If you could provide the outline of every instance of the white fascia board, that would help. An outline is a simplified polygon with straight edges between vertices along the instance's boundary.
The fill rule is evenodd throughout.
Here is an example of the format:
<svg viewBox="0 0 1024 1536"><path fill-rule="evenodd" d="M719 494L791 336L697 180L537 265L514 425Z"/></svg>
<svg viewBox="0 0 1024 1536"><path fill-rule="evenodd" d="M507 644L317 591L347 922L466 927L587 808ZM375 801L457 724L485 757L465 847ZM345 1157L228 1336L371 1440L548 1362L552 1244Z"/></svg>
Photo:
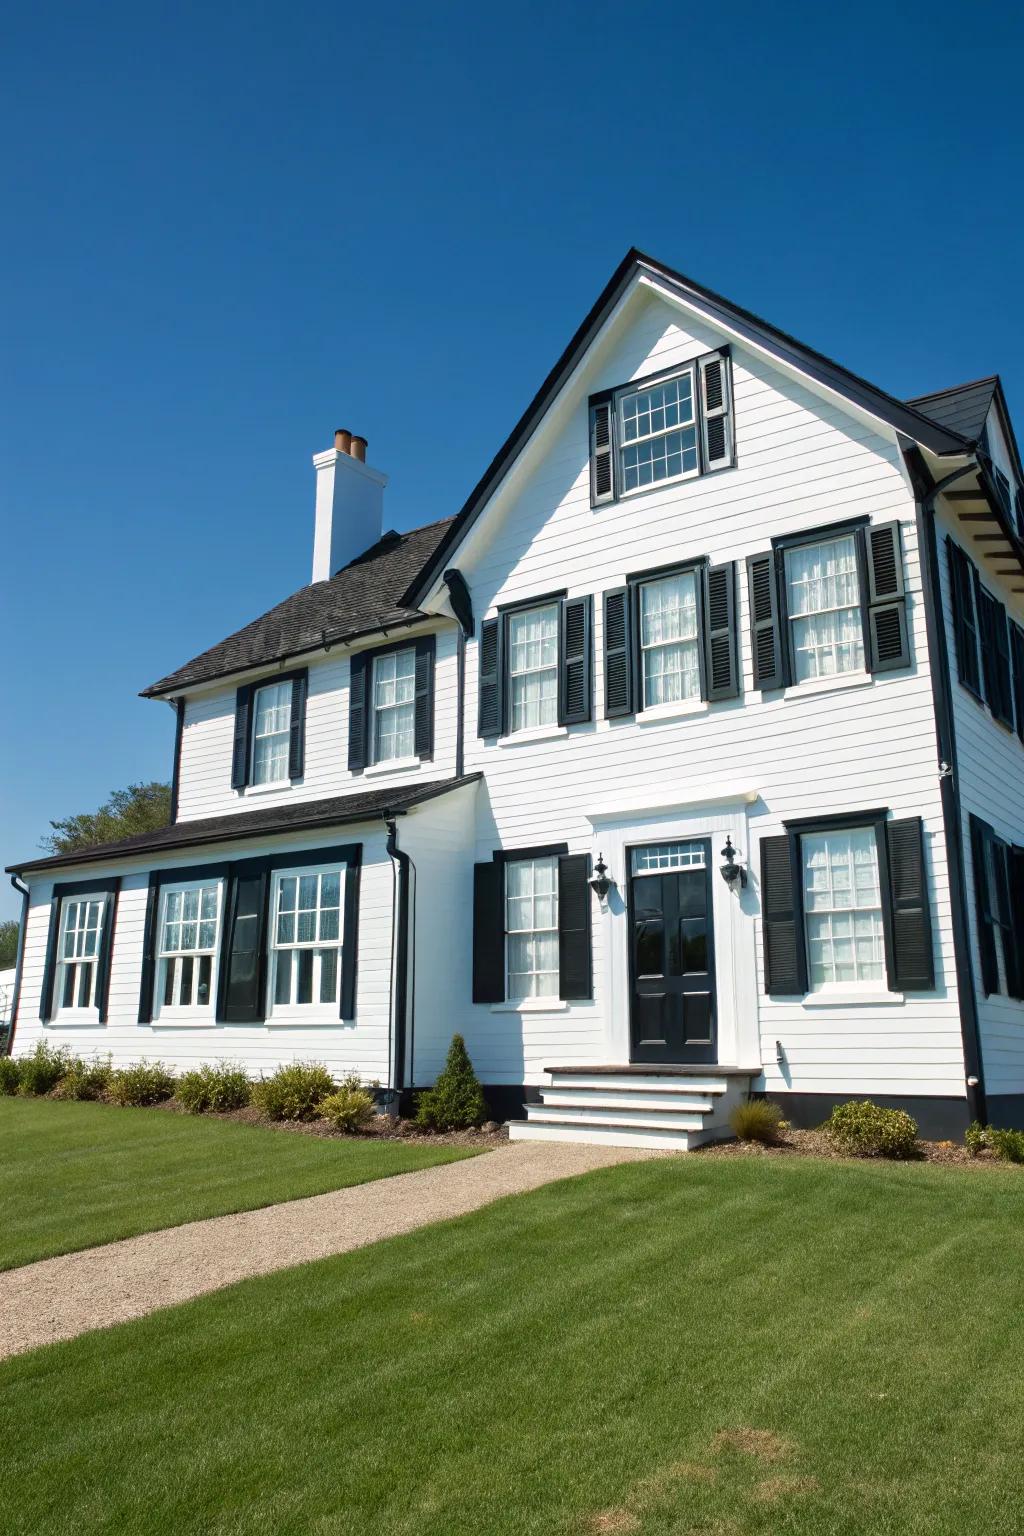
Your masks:
<svg viewBox="0 0 1024 1536"><path fill-rule="evenodd" d="M637 797L620 797L614 802L609 802L584 811L585 818L592 823L612 820L616 821L641 814L666 814L695 807L712 807L751 804L757 801L761 791L743 784L733 785L719 783L711 785L697 786L684 794L669 790L660 794Z"/></svg>

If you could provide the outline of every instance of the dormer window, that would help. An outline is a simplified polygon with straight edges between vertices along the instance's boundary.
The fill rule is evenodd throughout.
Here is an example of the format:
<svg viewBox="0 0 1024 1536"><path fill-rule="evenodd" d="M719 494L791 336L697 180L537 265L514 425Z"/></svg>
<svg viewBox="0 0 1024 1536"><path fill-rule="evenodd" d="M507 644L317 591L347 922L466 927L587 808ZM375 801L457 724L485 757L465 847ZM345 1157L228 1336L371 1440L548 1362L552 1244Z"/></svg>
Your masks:
<svg viewBox="0 0 1024 1536"><path fill-rule="evenodd" d="M242 792L251 786L273 785L301 779L304 772L304 745L308 674L304 668L259 684L245 684L236 691L233 746L231 764L231 785Z"/></svg>
<svg viewBox="0 0 1024 1536"><path fill-rule="evenodd" d="M415 755L415 727L416 653L413 647L376 656L373 665L374 733L374 762L411 758Z"/></svg>

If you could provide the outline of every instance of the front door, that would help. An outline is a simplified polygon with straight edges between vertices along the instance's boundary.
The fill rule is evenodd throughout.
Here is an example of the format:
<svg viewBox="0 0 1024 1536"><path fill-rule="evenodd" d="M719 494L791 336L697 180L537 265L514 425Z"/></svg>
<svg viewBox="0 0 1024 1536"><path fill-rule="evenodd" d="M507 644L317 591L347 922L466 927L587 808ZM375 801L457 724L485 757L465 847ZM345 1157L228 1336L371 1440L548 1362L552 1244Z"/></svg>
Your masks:
<svg viewBox="0 0 1024 1536"><path fill-rule="evenodd" d="M638 1063L712 1063L717 1060L713 933L710 875L710 842L704 838L634 847L630 852L629 920L630 924L631 1060Z"/></svg>

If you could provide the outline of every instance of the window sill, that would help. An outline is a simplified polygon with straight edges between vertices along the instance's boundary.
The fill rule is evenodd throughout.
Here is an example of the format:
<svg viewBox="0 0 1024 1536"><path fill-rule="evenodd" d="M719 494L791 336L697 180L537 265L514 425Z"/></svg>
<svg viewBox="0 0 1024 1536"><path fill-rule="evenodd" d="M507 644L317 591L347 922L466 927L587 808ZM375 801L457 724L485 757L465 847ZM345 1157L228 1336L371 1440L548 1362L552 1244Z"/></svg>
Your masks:
<svg viewBox="0 0 1024 1536"><path fill-rule="evenodd" d="M827 694L870 685L874 681L873 674L860 671L836 676L809 679L789 686L783 692L784 699L806 697L810 695Z"/></svg>
<svg viewBox="0 0 1024 1536"><path fill-rule="evenodd" d="M655 724L668 720L706 713L710 707L707 700L695 699L645 708L637 713L636 720L639 725Z"/></svg>
<svg viewBox="0 0 1024 1536"><path fill-rule="evenodd" d="M807 993L802 1000L804 1007L854 1006L874 1005L902 1005L905 999L903 994L884 990L873 990L854 988L837 988L833 991L826 989L816 992Z"/></svg>
<svg viewBox="0 0 1024 1536"><path fill-rule="evenodd" d="M294 1008L286 1012L279 1011L268 1015L263 1022L268 1027L311 1027L350 1026L355 1021L343 1019L339 1016L337 1004L310 1004Z"/></svg>
<svg viewBox="0 0 1024 1536"><path fill-rule="evenodd" d="M422 760L418 757L413 756L387 760L369 765L362 771L365 777L381 776L391 773L418 771L422 768Z"/></svg>
<svg viewBox="0 0 1024 1536"><path fill-rule="evenodd" d="M567 1011L569 1005L567 1001L556 999L535 998L518 1001L508 1001L492 1005L490 1012L495 1013L551 1013Z"/></svg>
<svg viewBox="0 0 1024 1536"><path fill-rule="evenodd" d="M546 726L516 732L497 738L498 747L511 747L560 738L568 735L568 728L564 726Z"/></svg>
<svg viewBox="0 0 1024 1536"><path fill-rule="evenodd" d="M217 1024L212 1009L201 1014L192 1010L182 1009L178 1017L173 1010L165 1008L150 1021L152 1028L212 1028Z"/></svg>
<svg viewBox="0 0 1024 1536"><path fill-rule="evenodd" d="M293 785L302 781L285 778L271 783L256 785L245 785L243 792L244 798L257 797L271 793L290 789Z"/></svg>
<svg viewBox="0 0 1024 1536"><path fill-rule="evenodd" d="M91 1009L69 1009L59 1011L54 1017L47 1021L47 1027L81 1026L100 1027L98 1011Z"/></svg>

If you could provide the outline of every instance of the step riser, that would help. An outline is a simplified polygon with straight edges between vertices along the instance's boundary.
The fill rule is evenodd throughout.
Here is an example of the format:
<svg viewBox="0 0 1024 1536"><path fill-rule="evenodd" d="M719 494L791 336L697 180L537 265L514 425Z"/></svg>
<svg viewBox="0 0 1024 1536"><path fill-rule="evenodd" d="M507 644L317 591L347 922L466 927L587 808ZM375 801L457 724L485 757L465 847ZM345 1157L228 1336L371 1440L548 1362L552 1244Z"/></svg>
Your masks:
<svg viewBox="0 0 1024 1536"><path fill-rule="evenodd" d="M596 1090L572 1092L565 1090L541 1089L541 1100L545 1106L560 1107L638 1110L660 1110L693 1114L712 1114L716 1106L710 1096L681 1095L677 1097L667 1095L611 1093L603 1094Z"/></svg>
<svg viewBox="0 0 1024 1536"><path fill-rule="evenodd" d="M700 1133L644 1131L640 1132L600 1127L578 1127L547 1125L537 1125L532 1122L512 1122L509 1127L510 1140L540 1140L570 1142L582 1144L618 1146L632 1148L683 1152L698 1144L703 1138Z"/></svg>
<svg viewBox="0 0 1024 1536"><path fill-rule="evenodd" d="M729 1087L729 1080L710 1076L697 1078L673 1079L655 1076L625 1076L603 1075L588 1076L555 1073L551 1075L551 1087L561 1090L595 1090L621 1092L655 1092L660 1094L713 1096L726 1095Z"/></svg>
<svg viewBox="0 0 1024 1536"><path fill-rule="evenodd" d="M702 1130L706 1124L704 1116L683 1114L668 1116L663 1112L639 1113L616 1110L610 1111L536 1108L531 1106L529 1117L529 1124L553 1124L622 1127L630 1129L650 1128L659 1130L689 1132Z"/></svg>

